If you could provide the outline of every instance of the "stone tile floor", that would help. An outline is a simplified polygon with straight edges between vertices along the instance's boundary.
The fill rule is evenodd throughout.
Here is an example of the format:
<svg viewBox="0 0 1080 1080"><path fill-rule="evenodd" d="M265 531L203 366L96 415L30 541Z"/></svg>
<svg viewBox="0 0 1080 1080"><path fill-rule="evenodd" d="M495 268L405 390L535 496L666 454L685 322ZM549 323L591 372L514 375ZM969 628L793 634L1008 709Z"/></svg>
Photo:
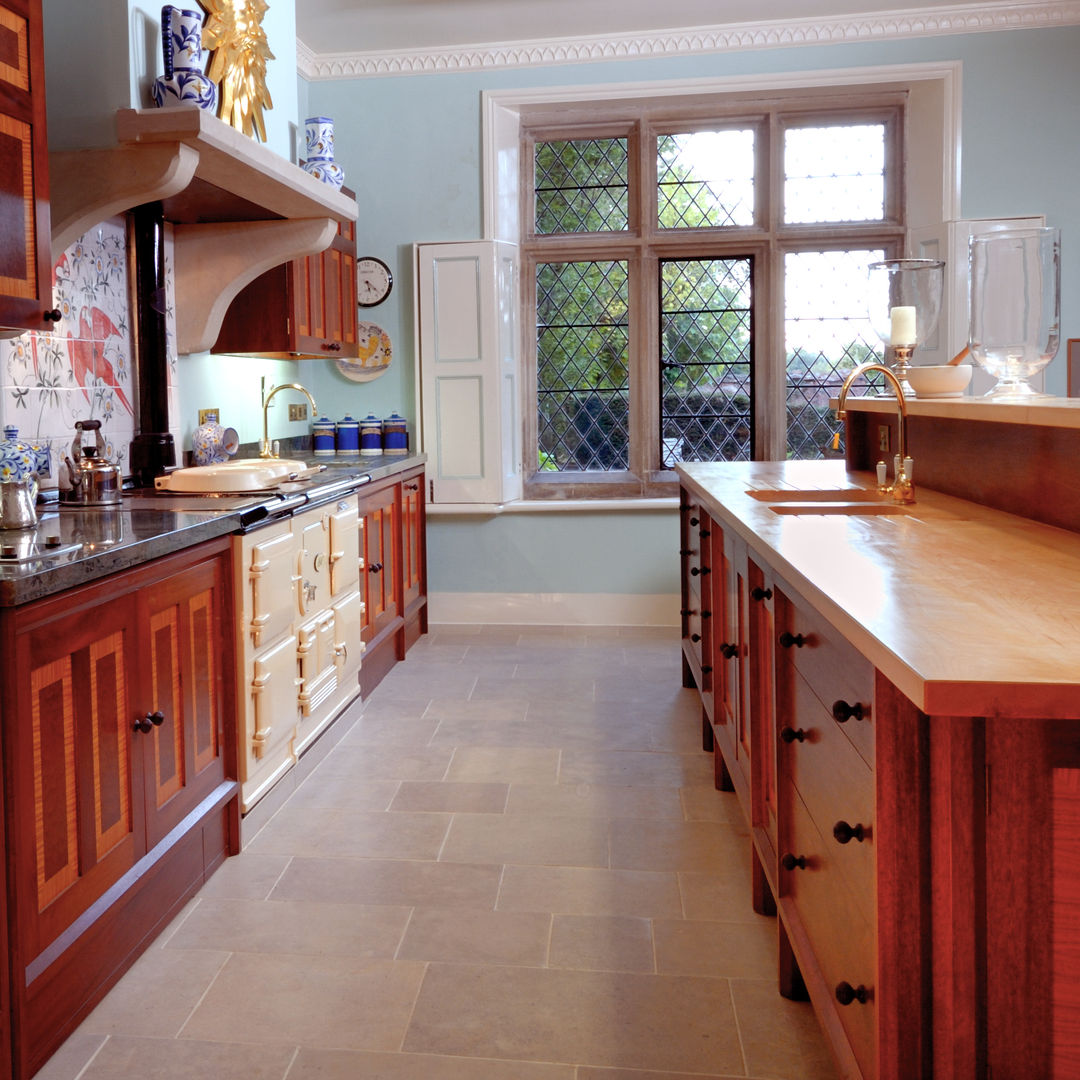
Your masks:
<svg viewBox="0 0 1080 1080"><path fill-rule="evenodd" d="M228 861L41 1071L40 1080L110 1080L114 1078L240 1080L665 1080L733 1078L835 1080L836 1074L809 1004L786 1001L775 990L777 923L750 910L749 837L733 795L714 791L711 758L700 750L700 709L695 693L681 688L678 634L666 628L434 627L368 698L344 737L255 835L245 829L243 854Z"/></svg>

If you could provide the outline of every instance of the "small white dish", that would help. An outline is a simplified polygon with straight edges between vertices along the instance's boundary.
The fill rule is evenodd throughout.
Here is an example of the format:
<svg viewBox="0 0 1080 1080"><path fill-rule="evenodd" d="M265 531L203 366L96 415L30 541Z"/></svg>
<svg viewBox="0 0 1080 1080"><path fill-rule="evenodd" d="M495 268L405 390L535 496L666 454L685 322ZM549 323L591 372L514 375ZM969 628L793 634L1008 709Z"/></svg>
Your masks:
<svg viewBox="0 0 1080 1080"><path fill-rule="evenodd" d="M960 364L958 365L930 365L909 367L907 371L907 379L918 399L953 397L962 396L972 377L972 364Z"/></svg>

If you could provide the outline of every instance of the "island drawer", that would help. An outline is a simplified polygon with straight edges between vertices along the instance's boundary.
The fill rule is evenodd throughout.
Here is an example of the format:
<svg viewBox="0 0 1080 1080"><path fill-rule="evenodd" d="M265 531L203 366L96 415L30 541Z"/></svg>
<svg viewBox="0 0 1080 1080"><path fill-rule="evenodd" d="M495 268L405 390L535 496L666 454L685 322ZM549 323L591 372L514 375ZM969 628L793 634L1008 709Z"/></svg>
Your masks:
<svg viewBox="0 0 1080 1080"><path fill-rule="evenodd" d="M784 663L788 663L803 676L814 694L868 765L872 767L874 762L874 728L872 710L874 683L874 666L821 616L804 603L797 603L782 591L777 589L775 609L778 673Z"/></svg>

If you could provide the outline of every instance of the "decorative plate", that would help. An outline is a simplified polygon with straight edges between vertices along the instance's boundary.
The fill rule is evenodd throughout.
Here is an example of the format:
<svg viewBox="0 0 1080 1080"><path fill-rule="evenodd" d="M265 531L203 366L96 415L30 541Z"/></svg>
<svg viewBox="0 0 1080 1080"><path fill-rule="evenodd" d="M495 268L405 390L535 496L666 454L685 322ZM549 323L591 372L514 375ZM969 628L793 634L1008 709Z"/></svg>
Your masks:
<svg viewBox="0 0 1080 1080"><path fill-rule="evenodd" d="M392 351L390 338L387 332L376 324L370 322L360 321L357 328L357 339L356 354L354 358L340 357L334 361L340 373L351 381L364 382L372 380L385 372L392 361Z"/></svg>

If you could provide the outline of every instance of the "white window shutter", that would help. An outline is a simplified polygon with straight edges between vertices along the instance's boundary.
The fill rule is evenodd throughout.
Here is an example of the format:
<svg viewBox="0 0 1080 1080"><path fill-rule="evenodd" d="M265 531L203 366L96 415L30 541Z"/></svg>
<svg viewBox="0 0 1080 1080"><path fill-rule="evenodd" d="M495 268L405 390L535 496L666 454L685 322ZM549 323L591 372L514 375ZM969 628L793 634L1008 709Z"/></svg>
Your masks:
<svg viewBox="0 0 1080 1080"><path fill-rule="evenodd" d="M522 474L518 313L519 309L517 246L499 241L478 241L468 243L416 244L418 335L418 381L423 448L427 454L430 502L446 504L504 503L522 498Z"/></svg>

